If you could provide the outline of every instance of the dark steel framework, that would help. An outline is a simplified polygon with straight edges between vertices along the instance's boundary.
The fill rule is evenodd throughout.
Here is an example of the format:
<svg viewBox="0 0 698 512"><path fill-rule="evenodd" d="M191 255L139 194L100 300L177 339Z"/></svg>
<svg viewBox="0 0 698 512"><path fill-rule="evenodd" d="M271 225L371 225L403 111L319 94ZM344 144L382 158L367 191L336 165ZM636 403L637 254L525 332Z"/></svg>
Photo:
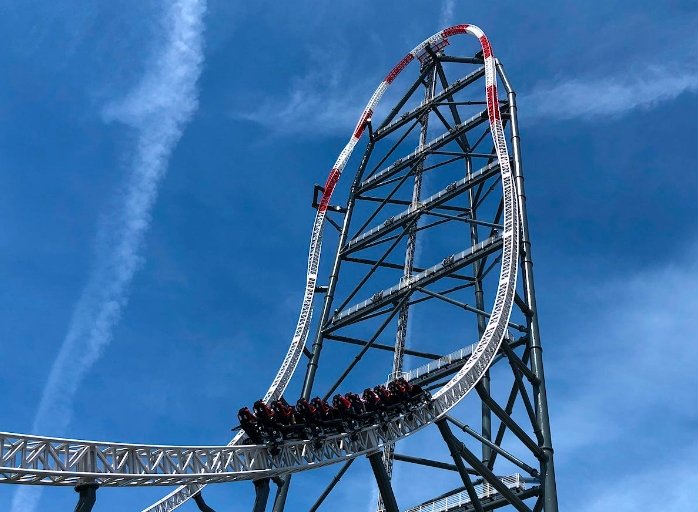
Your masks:
<svg viewBox="0 0 698 512"><path fill-rule="evenodd" d="M498 163L492 145L484 96L484 70L481 52L472 57L449 57L442 49L431 49L422 60L418 76L380 122L368 121L368 140L344 205L329 207L329 222L337 232L338 246L326 285L318 289L326 294L310 351L301 395L307 399L314 393L326 346L338 344L361 347L341 372L322 383L326 400L358 374L360 363L372 353L392 353L391 377L404 374L405 356L409 356L414 367L437 360L462 345L462 335L475 342L483 333L488 315L488 292L495 288L502 247L497 242L456 260L450 254L476 247L482 240L495 239L501 227L502 205ZM521 227L520 275L510 332L489 372L476 387L477 393L450 414L462 416L477 426L473 427L449 415L436 423L451 462L396 453L394 445L368 456L379 490L378 510L397 512L398 504L390 481L394 462L416 465L436 471L455 472L463 484L408 510L439 510L438 501L465 492L467 497L460 510L484 511L508 506L520 511L557 511L554 465L535 296L515 94L499 62L497 72L507 94L500 101L516 180ZM448 365L435 365L411 381L436 390L467 360L467 354ZM439 262L446 264L439 272L386 303L381 291ZM320 509L354 461L344 463L309 510ZM423 322L433 322L430 341L408 331L413 315ZM278 486L273 511L283 511L290 483L289 476ZM508 487L501 476L513 471L525 473L525 486ZM461 342L449 347L432 337L459 338ZM350 308L366 297L371 299L353 312ZM475 487L489 486L485 497ZM436 311L451 308L443 318ZM419 260L433 260L420 267Z"/></svg>
<svg viewBox="0 0 698 512"><path fill-rule="evenodd" d="M304 351L308 361L300 395L309 399L319 387L327 400L336 392L356 391L402 375L428 389L439 389L467 360L470 352L463 342L475 343L485 330L503 248L501 239L503 204L498 161L493 148L485 99L483 53L470 57L448 56L442 46L423 53L418 75L379 122L367 119L368 139L343 206L331 205L328 210L329 231L336 231L337 249L327 273L327 282L316 290L325 293L311 348ZM459 483L404 510L416 512L439 512L450 499L449 510L481 512L506 507L522 512L558 512L553 457L535 294L515 94L501 64L497 63L498 76L507 95L499 100L508 137L521 221L520 270L516 296L508 333L492 366L470 395L448 415L437 420L426 456L397 453L393 444L367 456L379 490L378 511L397 512L399 507L391 479L395 462L422 469L431 482L447 482L455 473ZM308 510L321 510L356 459L345 461ZM291 475L277 479L273 512L283 512L291 485ZM254 511L266 510L269 492L269 479L256 481ZM399 294L384 298L386 289L429 270ZM339 356L326 353L339 345L356 351L337 371ZM197 503L201 510L211 510L199 495ZM322 187L316 186L313 207L318 208L317 196ZM345 173L351 176L351 161ZM432 441L437 430L439 442Z"/></svg>
<svg viewBox="0 0 698 512"><path fill-rule="evenodd" d="M486 328L500 276L497 271L505 249L502 239L504 206L499 163L493 144L485 92L485 69L482 51L471 57L447 56L448 40L419 54L418 76L403 84L405 91L390 110L367 118L364 154L346 167L345 174L354 177L342 204L328 206L328 235L335 229L337 249L325 272L327 282L315 288L322 298L321 313L316 317L305 375L297 391L308 400L319 388L327 401L337 392L355 391L400 377L431 391L440 389L465 365ZM515 94L500 63L495 66L507 97L499 99L501 119L508 135L520 224L519 271L513 310L497 357L469 395L446 414L436 417L435 426L413 433L427 440L419 446L402 439L399 446L414 454L398 452L392 443L366 455L379 492L378 511L399 512L392 476L396 462L425 472L414 487L423 490L423 500L404 510L411 512L439 512L443 510L480 511L509 507L521 512L558 512L551 437L536 303ZM266 511L272 482L277 486L272 511L283 512L291 486L291 475L255 480L254 512ZM348 459L342 465L308 510L320 510L357 459ZM88 481L75 487L79 497L75 511L89 512L94 506L98 484ZM200 511L213 512L199 491L191 496ZM456 484L440 491L431 487L451 482ZM317 196L322 187L316 186L313 207L318 208ZM420 411L404 412L416 418Z"/></svg>

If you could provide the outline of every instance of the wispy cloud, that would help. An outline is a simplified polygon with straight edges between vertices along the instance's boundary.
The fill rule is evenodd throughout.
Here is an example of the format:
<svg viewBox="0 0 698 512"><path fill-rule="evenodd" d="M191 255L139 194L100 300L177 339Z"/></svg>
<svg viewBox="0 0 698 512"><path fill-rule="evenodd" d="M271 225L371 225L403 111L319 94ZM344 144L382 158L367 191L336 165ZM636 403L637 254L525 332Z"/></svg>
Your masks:
<svg viewBox="0 0 698 512"><path fill-rule="evenodd" d="M673 100L682 94L698 92L698 71L657 67L651 67L640 73L629 72L610 77L566 80L541 84L519 95L519 103L527 121L557 120L615 118L637 110L650 109L661 103ZM312 71L294 79L288 92L284 95L261 100L254 109L238 108L232 113L233 117L254 122L279 135L312 134L345 134L354 127L366 102L376 85L365 81L357 85L356 81L347 79L351 74L341 66L336 66L329 72L316 70L319 66L314 66ZM442 27L451 24L443 21L454 13L445 1L442 16ZM391 89L381 105L390 104ZM381 111L375 116L380 119Z"/></svg>
<svg viewBox="0 0 698 512"><path fill-rule="evenodd" d="M256 106L250 110L247 100L244 106L233 108L232 117L254 122L268 129L273 133L282 135L311 134L322 133L336 135L348 135L354 127L379 80L373 86L366 80L358 84L355 79L348 79L352 75L340 59L332 59L330 55L326 55L315 52L311 57L312 65L304 75L293 78L289 90L281 96L265 97L256 102Z"/></svg>
<svg viewBox="0 0 698 512"><path fill-rule="evenodd" d="M576 293L564 293L572 306L557 323L560 332L547 330L547 338L558 344L554 351L556 358L547 360L553 402L551 406L561 499L570 510L594 511L607 510L634 510L639 502L657 510L688 510L698 496L695 476L688 475L698 449L693 433L698 413L691 405L695 402L694 391L698 383L695 362L698 358L694 327L698 303L695 293L698 282L697 247L693 247L682 256L660 268L610 282L579 286ZM663 482L662 474L680 476L660 496L648 482ZM663 449L667 438L682 449L668 452ZM594 475L588 473L581 489L574 480L591 469ZM580 330L569 326L584 326Z"/></svg>
<svg viewBox="0 0 698 512"><path fill-rule="evenodd" d="M380 69L373 69L362 74L350 69L341 56L341 50L324 53L315 52L311 55L309 70L301 76L294 77L288 90L279 94L265 96L255 101L245 100L241 106L234 107L231 113L233 118L250 121L267 128L271 134L284 136L299 135L328 135L349 137L371 96L384 77ZM374 119L382 120L406 90L398 91L394 84L384 95L374 113ZM417 101L421 101L422 95L418 93L410 98L406 108L414 107ZM250 104L256 105L250 108Z"/></svg>
<svg viewBox="0 0 698 512"><path fill-rule="evenodd" d="M681 451L684 455L683 460L673 460L665 465L656 466L651 464L640 466L635 471L618 479L608 479L603 486L591 492L587 489L588 501L582 501L577 509L581 512L605 512L611 510L618 512L631 512L642 509L669 512L693 510L698 499L698 474L695 470L695 461L698 454L698 445L694 444L690 447L683 446Z"/></svg>
<svg viewBox="0 0 698 512"><path fill-rule="evenodd" d="M122 121L136 131L135 145L129 174L115 211L101 223L95 260L86 285L75 307L66 336L51 369L32 428L32 432L63 436L71 420L74 396L83 379L111 340L112 332L128 299L130 284L141 260L140 250L151 219L151 209L156 199L158 187L166 171L169 158L198 105L197 83L203 65L203 18L206 8L205 0L177 0L168 6L163 25L166 29L162 42L153 52L147 72L138 85L122 100L109 105L104 110L105 121ZM21 488L13 495L12 512L30 512L37 508L40 496L39 488Z"/></svg>
<svg viewBox="0 0 698 512"><path fill-rule="evenodd" d="M610 77L566 80L542 84L520 98L521 109L525 109L527 119L550 119L559 120L576 119L590 120L606 117L616 117L638 109L649 109L660 103L672 100L684 93L698 93L698 71L683 68L649 67L641 72L637 71L630 71Z"/></svg>
<svg viewBox="0 0 698 512"><path fill-rule="evenodd" d="M444 0L441 5L438 30L440 30L449 26L453 25L454 20L455 0Z"/></svg>
<svg viewBox="0 0 698 512"><path fill-rule="evenodd" d="M363 76L349 67L341 56L342 50L335 48L330 51L313 49L309 59L308 72L293 78L287 91L279 95L266 95L259 98L247 98L238 106L234 106L231 114L233 118L250 121L260 125L276 135L316 135L320 134L341 135L349 135L354 127L371 95L383 77L380 69L374 72L364 72ZM439 11L439 26L434 30L439 30L452 24L454 20L455 0L444 0ZM391 98L396 98L394 89L389 89L379 106L374 118L379 119L388 112Z"/></svg>

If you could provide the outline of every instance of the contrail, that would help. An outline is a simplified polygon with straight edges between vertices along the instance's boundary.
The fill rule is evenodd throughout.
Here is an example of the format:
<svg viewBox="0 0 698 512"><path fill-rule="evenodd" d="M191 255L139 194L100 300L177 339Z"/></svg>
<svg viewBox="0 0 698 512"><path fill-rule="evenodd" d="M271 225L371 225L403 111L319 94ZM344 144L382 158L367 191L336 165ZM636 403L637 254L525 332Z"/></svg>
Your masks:
<svg viewBox="0 0 698 512"><path fill-rule="evenodd" d="M137 134L129 173L115 211L101 223L97 236L97 250L87 283L75 307L66 336L51 369L33 424L32 432L63 436L72 418L74 396L83 379L111 340L112 332L128 299L130 284L141 260L140 250L151 219L151 210L157 196L158 187L166 171L169 157L198 106L197 82L203 65L203 19L206 9L206 0L175 0L168 5L164 22L165 31L162 45L153 52L151 64L141 82L121 101L106 108L104 114L106 121L116 120L131 126ZM37 509L41 494L40 487L20 487L13 497L11 512L32 512Z"/></svg>

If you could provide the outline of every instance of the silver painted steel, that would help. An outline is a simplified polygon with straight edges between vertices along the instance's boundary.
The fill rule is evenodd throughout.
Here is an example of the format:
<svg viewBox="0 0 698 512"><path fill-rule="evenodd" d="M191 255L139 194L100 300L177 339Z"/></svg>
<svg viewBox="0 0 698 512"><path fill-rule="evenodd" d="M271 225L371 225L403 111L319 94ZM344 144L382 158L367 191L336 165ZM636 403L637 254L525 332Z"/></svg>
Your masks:
<svg viewBox="0 0 698 512"><path fill-rule="evenodd" d="M460 491L449 496L421 504L415 507L410 508L405 512L444 512L460 510L464 507L472 503L466 491ZM507 476L499 477L503 484L513 491L522 491L526 489L526 483L519 473ZM496 489L490 483L484 482L474 486L479 499L492 499L500 496Z"/></svg>
<svg viewBox="0 0 698 512"><path fill-rule="evenodd" d="M354 133L331 171L312 231L304 297L297 326L284 359L264 399L267 403L280 397L294 375L309 336L317 279L325 214L332 191L364 128L369 127L375 107L396 74L414 57L426 63L431 48L443 48L451 36L466 32L479 38L484 52L478 69L435 95L433 90L421 105L378 130L373 136L385 135L401 127L405 119L418 118L440 101L484 76L487 108L466 121L457 123L427 143L424 129L418 149L363 180L358 176L351 193L357 195L376 189L406 169L479 126L485 123L491 133L495 159L479 171L471 173L422 201L417 191L406 210L346 242L347 214L337 257L366 248L395 228L409 229L420 215L433 214L443 203L463 192L469 191L491 178L498 177L501 188L501 220L492 221L492 235L413 274L413 262L408 255L402 280L366 298L349 304L330 315L328 299L323 310L321 332L327 334L380 313L381 308L404 301L431 284L495 253L501 268L488 312L479 302L476 314L486 321L478 342L460 349L429 364L400 374L417 383L421 377L448 369L452 377L435 392L432 401L417 409L374 425L365 425L359 432L335 434L321 440L285 441L273 450L265 445L242 445L242 431L226 446L165 446L86 441L0 432L0 483L70 486L91 481L102 486L181 486L148 508L146 512L169 512L184 503L209 483L278 478L375 453L441 419L479 383L499 354L501 343L510 341L510 319L515 300L522 235L529 246L519 165L518 130L515 141L512 167L496 91L497 65L484 34L477 27L462 25L442 31L416 47L382 82L365 110ZM533 374L543 375L535 320L528 326L536 336L532 356ZM525 259L525 300L535 308L530 261ZM536 410L542 421L548 422L544 386L536 389ZM547 477L554 479L549 431L542 450L550 454ZM508 106L513 108L512 121L515 126L515 99L507 81ZM396 360L405 344L397 343ZM312 354L316 367L319 354ZM557 510L547 503L546 511Z"/></svg>

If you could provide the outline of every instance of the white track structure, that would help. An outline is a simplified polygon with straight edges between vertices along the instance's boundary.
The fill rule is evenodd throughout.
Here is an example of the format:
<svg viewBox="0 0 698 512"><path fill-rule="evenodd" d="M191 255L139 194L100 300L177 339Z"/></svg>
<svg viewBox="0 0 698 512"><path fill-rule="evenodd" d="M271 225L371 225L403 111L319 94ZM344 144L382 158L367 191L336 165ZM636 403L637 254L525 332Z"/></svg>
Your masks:
<svg viewBox="0 0 698 512"><path fill-rule="evenodd" d="M282 396L297 367L308 337L320 259L324 221L333 191L352 152L383 95L400 72L412 61L419 58L428 48L447 43L447 38L464 34L475 36L481 44L485 70L487 112L501 179L503 198L503 232L453 257L466 259L474 253L496 246L502 249L501 268L494 302L485 331L460 370L433 395L432 402L409 417L399 417L381 428L377 425L368 426L353 439L346 433L330 436L318 447L311 441L291 441L279 446L280 452L273 456L265 445L242 445L243 433L238 433L227 446L162 446L86 441L7 433L0 433L0 483L51 485L73 485L90 481L105 486L181 485L177 489L144 511L149 512L173 511L208 483L275 477L339 462L376 451L387 443L393 443L442 417L475 386L492 363L507 332L516 288L520 224L516 193L498 101L496 79L496 61L489 42L482 30L475 26L462 24L441 31L419 44L396 65L376 89L361 116L349 141L341 152L327 179L311 234L305 292L297 325L287 353L263 400L270 402ZM443 269L443 262L408 278L384 293L385 301L409 288L418 286ZM363 304L358 304L339 313L337 318L350 314Z"/></svg>

